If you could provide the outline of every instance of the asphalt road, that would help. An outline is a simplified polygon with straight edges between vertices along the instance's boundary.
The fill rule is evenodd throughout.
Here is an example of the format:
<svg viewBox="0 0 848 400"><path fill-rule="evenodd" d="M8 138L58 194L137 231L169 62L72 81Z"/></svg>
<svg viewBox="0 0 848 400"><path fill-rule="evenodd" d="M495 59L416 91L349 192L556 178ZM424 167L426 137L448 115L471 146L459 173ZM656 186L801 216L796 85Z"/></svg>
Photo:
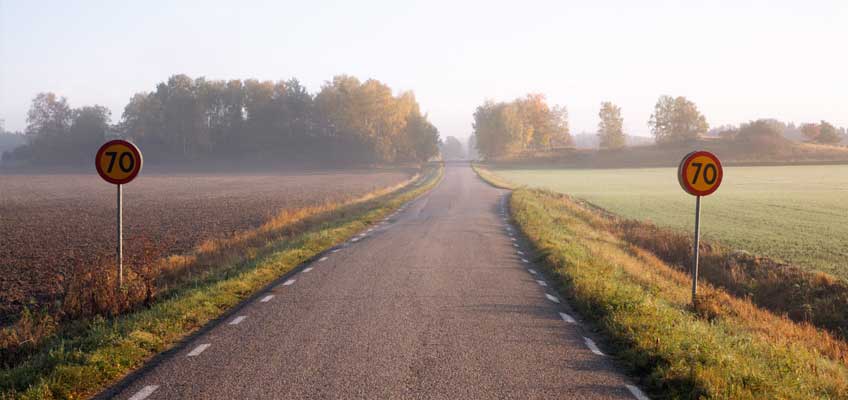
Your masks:
<svg viewBox="0 0 848 400"><path fill-rule="evenodd" d="M635 399L638 392L608 358L597 350L579 321L570 321L571 311L547 286L541 271L535 270L525 245L504 217L505 191L495 189L482 182L467 165L448 165L443 182L430 193L406 205L394 216L276 284L234 313L113 390L119 399L532 399Z"/></svg>

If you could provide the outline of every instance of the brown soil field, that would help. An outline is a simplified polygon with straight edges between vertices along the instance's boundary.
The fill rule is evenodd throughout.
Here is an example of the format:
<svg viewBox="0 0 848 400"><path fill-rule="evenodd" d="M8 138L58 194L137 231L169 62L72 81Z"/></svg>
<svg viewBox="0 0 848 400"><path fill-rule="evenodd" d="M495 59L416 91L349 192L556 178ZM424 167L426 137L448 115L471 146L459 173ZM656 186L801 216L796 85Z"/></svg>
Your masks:
<svg viewBox="0 0 848 400"><path fill-rule="evenodd" d="M207 240L227 237L237 232L257 227L283 210L299 208L355 198L377 189L400 183L413 175L413 170L387 170L302 171L281 173L221 174L189 174L171 175L143 174L123 188L124 261L127 266L147 259L185 253ZM94 174L36 175L0 175L0 324L11 322L27 304L44 305L58 300L66 278L71 271L99 265L114 265L116 239L115 216L115 186L104 182Z"/></svg>

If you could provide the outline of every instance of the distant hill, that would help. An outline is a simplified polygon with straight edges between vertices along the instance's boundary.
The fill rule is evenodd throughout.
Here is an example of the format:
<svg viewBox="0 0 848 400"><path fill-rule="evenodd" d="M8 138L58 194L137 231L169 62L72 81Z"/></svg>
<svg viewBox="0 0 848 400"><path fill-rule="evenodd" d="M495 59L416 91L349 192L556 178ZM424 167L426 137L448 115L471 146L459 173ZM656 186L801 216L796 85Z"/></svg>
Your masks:
<svg viewBox="0 0 848 400"><path fill-rule="evenodd" d="M579 149L599 149L599 139L596 133L584 133L573 135L575 146ZM643 136L625 135L626 145L630 147L635 146L642 146L651 145L654 143L653 138Z"/></svg>

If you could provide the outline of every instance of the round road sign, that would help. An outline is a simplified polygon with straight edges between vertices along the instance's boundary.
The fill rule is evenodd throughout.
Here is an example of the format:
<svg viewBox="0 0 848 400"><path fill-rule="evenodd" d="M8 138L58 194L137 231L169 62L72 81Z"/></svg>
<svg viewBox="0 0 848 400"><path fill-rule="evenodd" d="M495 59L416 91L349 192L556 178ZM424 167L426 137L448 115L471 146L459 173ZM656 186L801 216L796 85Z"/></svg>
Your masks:
<svg viewBox="0 0 848 400"><path fill-rule="evenodd" d="M723 174L723 169L719 160L713 153L706 151L695 151L686 155L681 162L678 169L678 179L681 186L687 193L696 196L706 196L711 194L716 191L722 182Z"/></svg>
<svg viewBox="0 0 848 400"><path fill-rule="evenodd" d="M133 144L124 140L112 140L102 145L96 154L95 161L96 169L101 178L111 183L120 185L128 183L136 177L142 168L142 155L138 148Z"/></svg>

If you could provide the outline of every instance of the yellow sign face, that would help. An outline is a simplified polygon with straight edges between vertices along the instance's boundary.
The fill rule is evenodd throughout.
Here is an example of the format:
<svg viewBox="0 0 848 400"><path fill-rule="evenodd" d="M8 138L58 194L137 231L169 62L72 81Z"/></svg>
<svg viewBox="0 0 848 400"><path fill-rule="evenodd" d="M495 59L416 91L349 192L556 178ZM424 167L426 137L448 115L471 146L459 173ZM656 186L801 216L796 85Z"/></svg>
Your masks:
<svg viewBox="0 0 848 400"><path fill-rule="evenodd" d="M681 187L687 192L696 196L706 196L713 193L720 186L723 176L723 169L719 160L714 154L704 151L697 151L689 154L682 160L678 170L678 177Z"/></svg>
<svg viewBox="0 0 848 400"><path fill-rule="evenodd" d="M141 169L142 165L142 157L140 152L136 146L129 142L122 140L114 140L106 143L98 150L95 161L96 170L101 177L108 182L115 184L124 184L130 182L137 176Z"/></svg>

